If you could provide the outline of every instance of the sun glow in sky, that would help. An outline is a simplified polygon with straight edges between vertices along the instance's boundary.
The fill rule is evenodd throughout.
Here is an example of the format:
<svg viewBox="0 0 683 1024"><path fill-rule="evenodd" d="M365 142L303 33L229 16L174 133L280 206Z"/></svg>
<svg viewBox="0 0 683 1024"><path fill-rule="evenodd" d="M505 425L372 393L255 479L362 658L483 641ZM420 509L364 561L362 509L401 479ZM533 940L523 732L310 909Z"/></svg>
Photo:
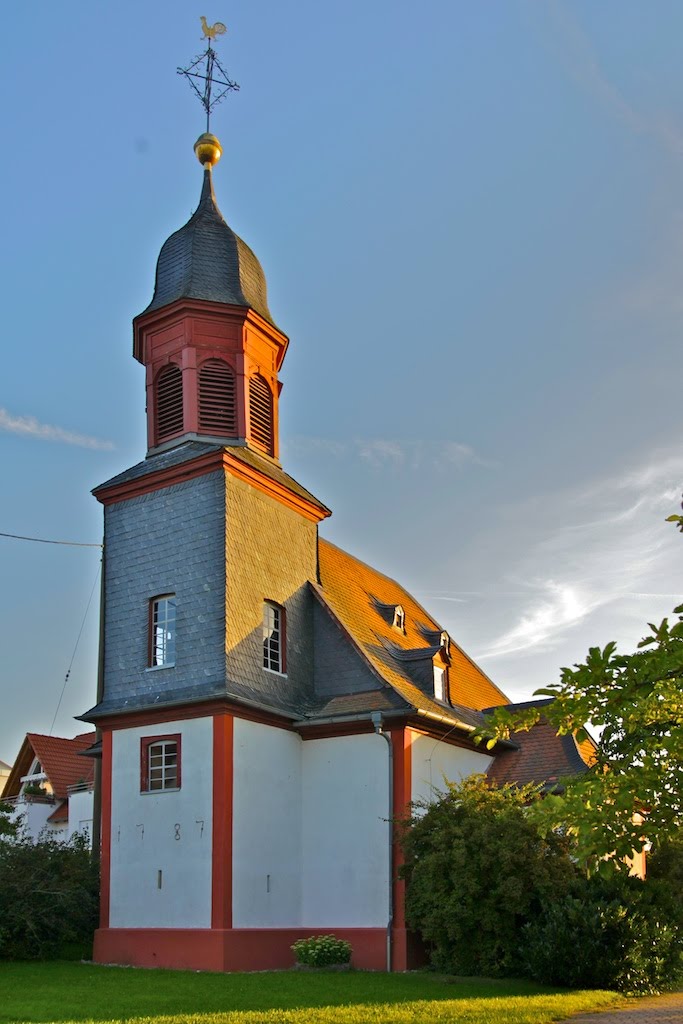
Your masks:
<svg viewBox="0 0 683 1024"><path fill-rule="evenodd" d="M323 535L403 582L512 698L525 699L598 643L633 649L646 627L683 599L683 540L663 518L678 509L683 483L683 7L678 0L470 3L447 0L283 4L267 0L235 1L206 15L229 26L216 45L223 65L242 88L219 105L211 124L225 151L215 173L216 198L229 224L253 247L265 269L273 318L292 339L282 373L281 430L283 466L335 511ZM145 454L144 372L132 357L131 319L149 303L158 249L195 207L202 181L191 145L204 126L201 108L176 70L201 51L199 16L182 0L96 4L77 1L34 8L29 39L22 7L2 9L3 203L0 532L98 543L103 521L89 490ZM25 731L48 731L97 575L99 551L0 539L0 758L12 762ZM69 736L83 728L71 718L95 703L98 610L92 602L54 731Z"/></svg>

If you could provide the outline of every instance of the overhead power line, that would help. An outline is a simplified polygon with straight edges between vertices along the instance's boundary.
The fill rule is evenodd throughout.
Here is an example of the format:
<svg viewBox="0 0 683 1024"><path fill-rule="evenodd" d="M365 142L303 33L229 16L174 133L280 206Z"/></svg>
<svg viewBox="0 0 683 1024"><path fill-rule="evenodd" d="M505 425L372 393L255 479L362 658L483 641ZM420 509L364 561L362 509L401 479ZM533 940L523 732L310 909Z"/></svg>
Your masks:
<svg viewBox="0 0 683 1024"><path fill-rule="evenodd" d="M104 546L100 543L94 543L74 542L70 541L45 539L0 532L0 537L49 544L53 544L69 546L102 548Z"/></svg>
<svg viewBox="0 0 683 1024"><path fill-rule="evenodd" d="M65 677L61 692L50 728L49 735L51 736L58 715L74 661L79 645L85 624L92 601L95 590L100 574L102 566L100 562L90 594L71 658Z"/></svg>

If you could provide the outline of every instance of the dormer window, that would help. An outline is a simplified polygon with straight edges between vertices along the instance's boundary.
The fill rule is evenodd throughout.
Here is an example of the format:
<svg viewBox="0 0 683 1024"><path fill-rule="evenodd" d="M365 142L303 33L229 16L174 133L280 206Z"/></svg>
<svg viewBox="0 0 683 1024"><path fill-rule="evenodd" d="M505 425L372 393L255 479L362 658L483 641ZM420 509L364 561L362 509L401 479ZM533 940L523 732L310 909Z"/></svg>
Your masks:
<svg viewBox="0 0 683 1024"><path fill-rule="evenodd" d="M451 641L448 632L442 630L440 638L440 647L446 654L450 654L450 649Z"/></svg>
<svg viewBox="0 0 683 1024"><path fill-rule="evenodd" d="M393 624L393 628L405 634L405 611L401 605L396 605L394 611Z"/></svg>
<svg viewBox="0 0 683 1024"><path fill-rule="evenodd" d="M448 668L435 664L433 667L434 689L434 696L436 700L443 702L447 702L448 683Z"/></svg>

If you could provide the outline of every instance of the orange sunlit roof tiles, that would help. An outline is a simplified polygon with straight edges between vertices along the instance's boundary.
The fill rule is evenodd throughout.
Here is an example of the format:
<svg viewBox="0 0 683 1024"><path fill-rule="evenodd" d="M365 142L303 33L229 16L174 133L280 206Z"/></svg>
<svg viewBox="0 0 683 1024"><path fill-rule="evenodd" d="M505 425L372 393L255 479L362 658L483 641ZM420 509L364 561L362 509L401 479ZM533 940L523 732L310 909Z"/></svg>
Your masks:
<svg viewBox="0 0 683 1024"><path fill-rule="evenodd" d="M85 750L95 742L96 732L89 732L70 739L27 733L27 739L32 749L51 785L55 796L59 799L66 799L68 786L74 785L81 781L88 783L92 781L94 773L94 763L91 758L79 756L81 751Z"/></svg>
<svg viewBox="0 0 683 1024"><path fill-rule="evenodd" d="M396 582L322 538L319 542L319 563L321 586L316 590L383 682L391 686L412 707L456 720L458 714L435 700L411 678L400 658L392 656L392 648L397 654L424 651L424 660L431 658L430 634L439 635L442 628L405 589ZM507 698L464 652L451 640L450 694L453 704L478 711L495 704L507 703ZM391 609L400 606L405 611L404 632L392 624Z"/></svg>

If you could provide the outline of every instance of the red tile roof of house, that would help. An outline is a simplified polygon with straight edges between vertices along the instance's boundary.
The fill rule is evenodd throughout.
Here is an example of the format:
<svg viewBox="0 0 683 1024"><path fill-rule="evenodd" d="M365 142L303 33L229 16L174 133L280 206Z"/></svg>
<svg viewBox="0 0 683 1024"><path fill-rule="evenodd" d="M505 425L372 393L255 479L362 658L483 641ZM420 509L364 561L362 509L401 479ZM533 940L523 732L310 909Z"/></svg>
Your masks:
<svg viewBox="0 0 683 1024"><path fill-rule="evenodd" d="M55 796L59 799L67 799L67 787L82 781L87 783L92 781L94 774L94 762L92 758L79 756L80 752L85 750L95 742L96 732L90 732L68 739L32 733L27 733L27 740L40 764L52 787Z"/></svg>
<svg viewBox="0 0 683 1024"><path fill-rule="evenodd" d="M486 775L499 785L510 783L521 785L532 783L552 788L562 778L579 774L588 771L596 745L588 738L580 746L572 735L558 736L554 727L543 718L527 732L521 731L512 734L511 738L519 749L499 750Z"/></svg>
<svg viewBox="0 0 683 1024"><path fill-rule="evenodd" d="M342 625L381 680L388 684L410 705L418 709L449 717L449 707L434 700L402 669L400 659L391 656L391 649L419 654L424 649L424 658L430 658L434 648L426 638L430 633L439 636L442 628L400 584L327 541L319 539L319 563L321 586L316 588L319 595ZM507 703L508 698L462 650L451 640L451 702L478 711L495 704ZM399 604L405 611L405 632L395 629L380 609L390 610ZM453 709L450 716L457 718L457 711Z"/></svg>

